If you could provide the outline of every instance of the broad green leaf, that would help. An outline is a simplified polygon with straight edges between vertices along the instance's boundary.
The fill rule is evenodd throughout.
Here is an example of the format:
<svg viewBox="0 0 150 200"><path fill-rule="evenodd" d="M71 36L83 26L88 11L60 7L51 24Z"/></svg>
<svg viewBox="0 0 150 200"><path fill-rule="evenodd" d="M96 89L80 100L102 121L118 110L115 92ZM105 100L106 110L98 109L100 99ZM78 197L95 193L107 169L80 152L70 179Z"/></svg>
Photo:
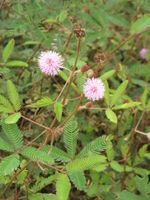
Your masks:
<svg viewBox="0 0 150 200"><path fill-rule="evenodd" d="M117 123L117 117L115 113L110 109L107 109L105 112L107 117L111 122L116 123Z"/></svg>
<svg viewBox="0 0 150 200"><path fill-rule="evenodd" d="M16 111L20 110L21 106L19 95L17 91L15 86L11 80L8 80L7 83L7 89L9 98L14 107Z"/></svg>
<svg viewBox="0 0 150 200"><path fill-rule="evenodd" d="M5 123L8 124L13 124L17 122L21 117L21 113L19 112L12 114L8 116L5 120Z"/></svg>
<svg viewBox="0 0 150 200"><path fill-rule="evenodd" d="M138 106L142 103L140 102L129 102L131 103L127 103L117 106L116 106L111 109L115 110L126 109Z"/></svg>
<svg viewBox="0 0 150 200"><path fill-rule="evenodd" d="M54 104L54 111L56 115L58 121L61 121L62 114L62 110L63 106L60 102L58 102Z"/></svg>
<svg viewBox="0 0 150 200"><path fill-rule="evenodd" d="M0 112L7 113L13 113L14 111L14 109L10 103L4 96L0 95Z"/></svg>
<svg viewBox="0 0 150 200"><path fill-rule="evenodd" d="M65 174L58 174L57 180L56 183L56 191L57 199L60 200L68 200L69 194L71 188L71 184L67 175Z"/></svg>
<svg viewBox="0 0 150 200"><path fill-rule="evenodd" d="M7 45L4 49L3 54L3 61L6 62L7 62L7 61L11 54L13 50L15 42L14 39L11 39Z"/></svg>
<svg viewBox="0 0 150 200"><path fill-rule="evenodd" d="M113 70L109 70L111 71L106 72L102 75L99 77L102 81L104 81L111 77L112 75L113 77L113 74L117 71Z"/></svg>
<svg viewBox="0 0 150 200"><path fill-rule="evenodd" d="M136 34L141 32L145 30L150 27L150 16L146 15L144 16L143 16L135 21L132 25L130 30L131 34Z"/></svg>
<svg viewBox="0 0 150 200"><path fill-rule="evenodd" d="M0 163L0 176L6 175L10 175L19 165L20 161L19 160L19 155L15 154L12 154L12 155L5 157Z"/></svg>
<svg viewBox="0 0 150 200"><path fill-rule="evenodd" d="M116 103L122 94L125 90L127 86L128 82L126 79L122 84L121 82L121 84L115 92L113 96L112 95L111 103L112 107L115 103L116 105Z"/></svg>
<svg viewBox="0 0 150 200"><path fill-rule="evenodd" d="M13 61L11 61L6 63L6 66L9 67L28 67L28 64L25 62L17 60Z"/></svg>
<svg viewBox="0 0 150 200"><path fill-rule="evenodd" d="M34 103L29 106L33 107L40 108L42 107L46 107L52 104L54 102L48 97L43 97L43 98Z"/></svg>
<svg viewBox="0 0 150 200"><path fill-rule="evenodd" d="M110 99L109 90L109 86L107 80L104 81L105 91L105 96L104 94L105 101L108 107L110 104Z"/></svg>

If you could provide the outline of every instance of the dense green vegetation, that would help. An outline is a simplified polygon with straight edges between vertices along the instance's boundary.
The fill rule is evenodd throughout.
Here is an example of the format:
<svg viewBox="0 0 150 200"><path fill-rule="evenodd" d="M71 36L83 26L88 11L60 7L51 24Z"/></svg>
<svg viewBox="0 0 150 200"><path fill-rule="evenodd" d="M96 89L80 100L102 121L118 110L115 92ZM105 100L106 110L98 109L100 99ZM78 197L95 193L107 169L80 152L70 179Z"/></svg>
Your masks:
<svg viewBox="0 0 150 200"><path fill-rule="evenodd" d="M150 122L150 50L150 0L144 0L54 0L0 0L0 7L0 200L10 199L51 200L150 200ZM63 65L64 69L60 69L59 74L55 76L46 75L40 70L39 55L47 51L56 51L63 59ZM104 97L94 102L92 92L86 96L85 87L88 79L97 80L97 84L102 83L100 93L103 97L102 89L104 84L105 92ZM57 65L51 61L59 61L58 56L57 59L47 60L48 65Z"/></svg>

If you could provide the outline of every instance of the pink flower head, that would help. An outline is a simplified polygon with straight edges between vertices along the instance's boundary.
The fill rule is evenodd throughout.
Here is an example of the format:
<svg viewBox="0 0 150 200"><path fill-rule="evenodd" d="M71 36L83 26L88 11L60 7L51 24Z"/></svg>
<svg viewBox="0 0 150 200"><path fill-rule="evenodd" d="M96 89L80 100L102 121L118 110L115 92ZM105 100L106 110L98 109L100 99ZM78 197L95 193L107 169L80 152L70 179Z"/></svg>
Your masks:
<svg viewBox="0 0 150 200"><path fill-rule="evenodd" d="M87 96L87 99L94 101L101 99L105 96L104 95L105 90L103 82L99 79L91 78L93 79L88 79L84 85L83 92L85 96L86 98Z"/></svg>
<svg viewBox="0 0 150 200"><path fill-rule="evenodd" d="M44 51L46 52L41 52L41 53L38 59L38 64L41 71L43 73L47 75L52 76L58 75L59 71L59 69L63 68L63 60L60 54L55 52L56 51Z"/></svg>
<svg viewBox="0 0 150 200"><path fill-rule="evenodd" d="M148 51L146 48L142 48L139 53L140 56L143 60L145 58Z"/></svg>

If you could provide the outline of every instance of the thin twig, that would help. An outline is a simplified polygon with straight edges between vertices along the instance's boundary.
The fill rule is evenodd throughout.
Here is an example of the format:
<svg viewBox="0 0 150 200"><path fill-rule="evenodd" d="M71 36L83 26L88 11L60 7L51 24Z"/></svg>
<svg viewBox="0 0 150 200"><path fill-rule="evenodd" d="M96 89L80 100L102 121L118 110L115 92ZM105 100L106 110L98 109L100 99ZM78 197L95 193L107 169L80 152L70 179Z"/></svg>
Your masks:
<svg viewBox="0 0 150 200"><path fill-rule="evenodd" d="M66 82L61 91L57 97L55 101L55 103L59 100L63 93L70 79L70 75Z"/></svg>
<svg viewBox="0 0 150 200"><path fill-rule="evenodd" d="M79 100L79 101L76 107L68 117L67 115L67 118L55 129L60 128L63 126L64 126L65 123L77 112L84 97L82 93Z"/></svg>
<svg viewBox="0 0 150 200"><path fill-rule="evenodd" d="M21 115L22 118L34 124L36 124L36 125L41 127L49 131L50 129L50 128L43 125L30 119L31 118L28 118L23 115Z"/></svg>
<svg viewBox="0 0 150 200"><path fill-rule="evenodd" d="M66 92L62 103L65 104L66 99L69 92L69 91L73 78L76 68L79 55L80 48L80 44L81 40L79 37L78 42L78 44L77 49L75 61L72 72L70 76L70 80L68 84L67 91Z"/></svg>

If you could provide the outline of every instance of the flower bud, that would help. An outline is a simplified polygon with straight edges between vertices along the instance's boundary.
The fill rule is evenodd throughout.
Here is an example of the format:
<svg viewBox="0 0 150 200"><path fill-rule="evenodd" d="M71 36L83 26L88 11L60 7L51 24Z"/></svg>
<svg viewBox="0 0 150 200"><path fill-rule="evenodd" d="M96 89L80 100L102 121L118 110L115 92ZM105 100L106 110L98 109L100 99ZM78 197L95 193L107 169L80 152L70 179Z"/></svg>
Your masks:
<svg viewBox="0 0 150 200"><path fill-rule="evenodd" d="M92 103L91 102L87 102L85 105L86 108L91 108L92 107Z"/></svg>
<svg viewBox="0 0 150 200"><path fill-rule="evenodd" d="M125 99L124 103L129 103L131 101L129 99Z"/></svg>
<svg viewBox="0 0 150 200"><path fill-rule="evenodd" d="M83 73L87 71L88 69L88 65L87 64L83 64L81 68L81 72Z"/></svg>
<svg viewBox="0 0 150 200"><path fill-rule="evenodd" d="M43 174L47 175L48 173L48 169L46 168L43 169Z"/></svg>
<svg viewBox="0 0 150 200"><path fill-rule="evenodd" d="M94 77L94 71L91 69L90 68L87 72L88 78L90 78Z"/></svg>
<svg viewBox="0 0 150 200"><path fill-rule="evenodd" d="M102 63L105 59L105 55L103 51L102 53L100 53L94 56L94 61L95 63L99 63L101 61Z"/></svg>
<svg viewBox="0 0 150 200"><path fill-rule="evenodd" d="M74 27L74 33L75 33L77 38L80 38L85 37L85 29L82 28L82 23L76 23Z"/></svg>

